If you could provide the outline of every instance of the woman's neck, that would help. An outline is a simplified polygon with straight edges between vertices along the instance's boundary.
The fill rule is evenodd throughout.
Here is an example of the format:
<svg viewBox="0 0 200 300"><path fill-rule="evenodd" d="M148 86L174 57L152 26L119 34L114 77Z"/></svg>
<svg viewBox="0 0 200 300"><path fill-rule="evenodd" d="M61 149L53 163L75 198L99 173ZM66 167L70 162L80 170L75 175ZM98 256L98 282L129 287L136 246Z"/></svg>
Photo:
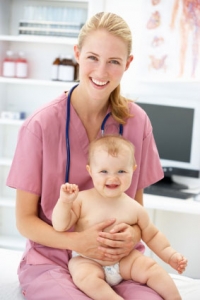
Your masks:
<svg viewBox="0 0 200 300"><path fill-rule="evenodd" d="M72 93L71 102L72 105L78 115L84 126L87 132L88 137L89 141L90 141L94 140L97 136L99 132L101 125L106 114L108 109L108 101L101 101L103 102L97 104L97 101L93 101L90 99L80 91L78 86Z"/></svg>
<svg viewBox="0 0 200 300"><path fill-rule="evenodd" d="M108 100L97 101L93 99L89 99L89 97L83 93L79 86L73 91L71 99L71 103L79 116L81 120L84 119L88 121L96 120L104 118L108 109L109 103L108 105Z"/></svg>

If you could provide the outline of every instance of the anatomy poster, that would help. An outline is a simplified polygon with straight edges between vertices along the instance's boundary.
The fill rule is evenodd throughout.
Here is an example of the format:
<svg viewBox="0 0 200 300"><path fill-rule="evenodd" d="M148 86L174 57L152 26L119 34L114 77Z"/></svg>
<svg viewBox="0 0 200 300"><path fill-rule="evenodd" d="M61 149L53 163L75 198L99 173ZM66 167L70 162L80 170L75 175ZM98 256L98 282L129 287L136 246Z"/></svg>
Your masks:
<svg viewBox="0 0 200 300"><path fill-rule="evenodd" d="M141 52L140 75L142 78L155 79L176 79L178 78L200 80L200 0L145 0L145 6Z"/></svg>

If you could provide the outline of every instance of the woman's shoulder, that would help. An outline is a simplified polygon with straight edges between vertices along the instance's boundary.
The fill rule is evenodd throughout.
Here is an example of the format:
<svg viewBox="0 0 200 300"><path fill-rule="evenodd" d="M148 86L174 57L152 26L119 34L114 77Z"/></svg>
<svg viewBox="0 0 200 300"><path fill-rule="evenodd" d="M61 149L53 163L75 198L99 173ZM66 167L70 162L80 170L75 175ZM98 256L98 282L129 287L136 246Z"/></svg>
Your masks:
<svg viewBox="0 0 200 300"><path fill-rule="evenodd" d="M65 122L66 118L66 94L62 93L60 96L39 108L34 112L25 120L20 129L20 135L27 135L31 134L39 138L42 136L44 131L48 135L48 133L54 135L58 133L60 129L60 128L64 126L63 122Z"/></svg>
<svg viewBox="0 0 200 300"><path fill-rule="evenodd" d="M129 124L134 124L134 126L138 125L141 128L145 127L148 131L149 128L151 131L151 123L149 118L147 114L143 108L140 105L133 101L130 101L129 104L129 110L132 117L129 118L127 122Z"/></svg>
<svg viewBox="0 0 200 300"><path fill-rule="evenodd" d="M136 102L130 101L129 104L129 110L131 115L132 116L127 119L126 124L124 127L124 132L127 137L127 138L132 139L140 139L144 139L148 136L152 134L152 125L150 120L147 114ZM135 134L132 133L134 132Z"/></svg>
<svg viewBox="0 0 200 300"><path fill-rule="evenodd" d="M146 112L144 110L139 104L132 100L129 100L129 104L128 102L130 113L134 116L136 115L142 118L146 118L147 116Z"/></svg>
<svg viewBox="0 0 200 300"><path fill-rule="evenodd" d="M29 126L33 123L38 122L42 124L43 123L49 122L53 122L54 118L56 117L63 116L63 114L66 114L66 95L67 94L63 93L62 94L53 100L45 104L39 108L34 112L25 120L24 125L25 126Z"/></svg>

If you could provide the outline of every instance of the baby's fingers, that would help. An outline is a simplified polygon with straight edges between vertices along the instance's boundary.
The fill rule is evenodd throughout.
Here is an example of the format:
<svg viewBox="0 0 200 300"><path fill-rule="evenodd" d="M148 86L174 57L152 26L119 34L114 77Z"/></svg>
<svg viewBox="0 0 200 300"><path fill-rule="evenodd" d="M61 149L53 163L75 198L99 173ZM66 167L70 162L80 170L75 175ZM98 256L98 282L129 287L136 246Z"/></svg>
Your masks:
<svg viewBox="0 0 200 300"><path fill-rule="evenodd" d="M78 191L78 186L75 184L65 183L64 186L64 190L70 194L74 193L74 192Z"/></svg>
<svg viewBox="0 0 200 300"><path fill-rule="evenodd" d="M187 266L187 262L188 262L186 258L184 257L183 256L182 260L179 261L177 270L179 274L183 273L185 270Z"/></svg>

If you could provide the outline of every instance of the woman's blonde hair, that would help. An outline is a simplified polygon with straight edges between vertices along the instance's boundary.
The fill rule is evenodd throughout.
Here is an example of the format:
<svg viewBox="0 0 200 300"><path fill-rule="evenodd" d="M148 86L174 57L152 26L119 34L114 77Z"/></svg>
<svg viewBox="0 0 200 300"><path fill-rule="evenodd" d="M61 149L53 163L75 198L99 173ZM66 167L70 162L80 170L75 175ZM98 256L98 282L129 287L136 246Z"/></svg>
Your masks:
<svg viewBox="0 0 200 300"><path fill-rule="evenodd" d="M81 50L85 39L90 33L99 29L104 29L113 35L122 39L127 45L127 59L130 55L132 50L132 36L131 31L128 25L124 20L124 19L117 15L113 13L106 12L98 13L89 19L84 25L80 31L78 39L78 48ZM109 99L112 115L116 121L122 124L125 124L127 118L132 116L129 111L128 103L129 101L124 97L120 95L120 84L112 92Z"/></svg>

